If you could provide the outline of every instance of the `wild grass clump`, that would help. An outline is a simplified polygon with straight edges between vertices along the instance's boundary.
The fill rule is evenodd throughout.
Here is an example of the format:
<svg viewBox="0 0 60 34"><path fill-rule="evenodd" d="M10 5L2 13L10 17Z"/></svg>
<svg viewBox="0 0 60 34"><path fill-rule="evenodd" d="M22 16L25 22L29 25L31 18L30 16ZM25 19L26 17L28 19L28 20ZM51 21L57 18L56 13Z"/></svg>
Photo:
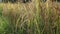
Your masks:
<svg viewBox="0 0 60 34"><path fill-rule="evenodd" d="M0 34L5 34L5 29L8 25L7 21L5 19L2 15L3 7L3 3L0 3Z"/></svg>
<svg viewBox="0 0 60 34"><path fill-rule="evenodd" d="M58 6L59 6L57 2L56 4L52 2L49 0L48 0L44 3L41 3L40 0L33 0L33 2L29 3L24 3L26 4L22 3L13 3L15 4L10 3L6 3L6 5L4 2L3 7L0 6L1 7L0 10L0 16L1 14L0 20L1 18L0 23L1 23L0 28L0 34L60 34L59 30L60 32L60 15L59 11L60 11Z"/></svg>

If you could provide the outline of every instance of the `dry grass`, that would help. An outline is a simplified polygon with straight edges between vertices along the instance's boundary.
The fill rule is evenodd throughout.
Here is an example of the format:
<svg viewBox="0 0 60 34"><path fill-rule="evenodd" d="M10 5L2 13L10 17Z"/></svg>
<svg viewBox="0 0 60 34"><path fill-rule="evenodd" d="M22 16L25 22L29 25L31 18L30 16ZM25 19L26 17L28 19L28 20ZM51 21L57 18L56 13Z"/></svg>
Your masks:
<svg viewBox="0 0 60 34"><path fill-rule="evenodd" d="M60 32L59 33L60 27L60 4L59 6L60 3L57 3L48 1L44 3L42 3L38 0L35 1L30 3L23 4L25 3L20 3L14 4L8 3L4 4L6 3L3 4L3 9L2 13L4 17L8 17L6 18L9 24L8 25L6 30L8 31L4 31L5 33L6 34L59 34Z"/></svg>

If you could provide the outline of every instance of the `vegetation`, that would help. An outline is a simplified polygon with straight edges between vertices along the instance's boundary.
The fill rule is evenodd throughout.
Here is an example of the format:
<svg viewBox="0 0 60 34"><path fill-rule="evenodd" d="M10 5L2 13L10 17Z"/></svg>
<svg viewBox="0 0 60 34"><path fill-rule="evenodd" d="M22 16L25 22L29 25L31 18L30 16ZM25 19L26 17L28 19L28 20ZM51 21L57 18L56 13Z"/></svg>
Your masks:
<svg viewBox="0 0 60 34"><path fill-rule="evenodd" d="M34 0L33 2L27 3L23 4L25 3L18 3L20 2L16 3L12 3L14 4L7 2L9 3L1 3L0 6L0 34L60 34L60 4L59 6L60 3L56 2L52 2L49 0L48 0L44 3L45 2L40 2L40 0Z"/></svg>

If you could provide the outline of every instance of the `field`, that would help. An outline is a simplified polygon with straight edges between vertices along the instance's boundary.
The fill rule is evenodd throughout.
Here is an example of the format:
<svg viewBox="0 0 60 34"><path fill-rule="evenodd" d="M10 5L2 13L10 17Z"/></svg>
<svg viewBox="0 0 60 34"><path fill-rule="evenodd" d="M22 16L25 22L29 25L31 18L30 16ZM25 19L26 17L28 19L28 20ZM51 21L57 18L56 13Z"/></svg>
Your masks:
<svg viewBox="0 0 60 34"><path fill-rule="evenodd" d="M12 3L14 4L10 3L0 3L0 34L60 34L60 3L58 2L52 2L48 1L44 3L39 1L39 0L34 1L36 2L26 3Z"/></svg>

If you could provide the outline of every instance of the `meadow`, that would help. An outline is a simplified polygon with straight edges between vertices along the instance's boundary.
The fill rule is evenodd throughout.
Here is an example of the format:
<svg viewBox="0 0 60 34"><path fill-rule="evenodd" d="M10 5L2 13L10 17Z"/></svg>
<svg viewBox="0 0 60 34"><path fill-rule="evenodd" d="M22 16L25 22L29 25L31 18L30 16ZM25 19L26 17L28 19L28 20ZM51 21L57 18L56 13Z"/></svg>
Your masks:
<svg viewBox="0 0 60 34"><path fill-rule="evenodd" d="M60 34L60 4L59 6L60 3L58 2L50 2L52 1L40 2L39 0L35 0L35 1L28 3L18 3L20 2L16 3L8 3L10 2L6 3L0 3L0 34Z"/></svg>

